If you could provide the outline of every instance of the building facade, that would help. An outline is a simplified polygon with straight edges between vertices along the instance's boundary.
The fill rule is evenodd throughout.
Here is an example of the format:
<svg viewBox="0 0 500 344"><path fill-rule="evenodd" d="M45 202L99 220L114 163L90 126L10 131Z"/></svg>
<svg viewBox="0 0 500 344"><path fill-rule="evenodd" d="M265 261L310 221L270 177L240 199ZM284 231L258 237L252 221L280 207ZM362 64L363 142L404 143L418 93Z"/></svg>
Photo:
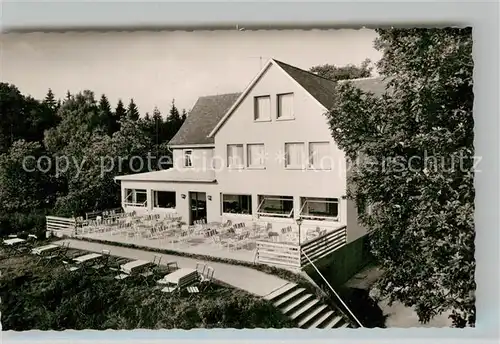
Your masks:
<svg viewBox="0 0 500 344"><path fill-rule="evenodd" d="M276 60L270 60L243 92L199 98L181 128L169 144L173 154L173 169L115 177L121 182L122 205L125 210L140 213L155 213L170 212L179 214L187 224L204 218L207 222L262 220L281 226L294 225L300 217L303 227L337 228L341 225L347 225L347 241L351 242L366 234L366 230L358 225L356 208L352 201L346 199L347 181L347 168L345 155L337 146L332 137L325 114L334 102L335 82ZM356 80L360 87L370 90L375 85L380 88L380 78Z"/></svg>

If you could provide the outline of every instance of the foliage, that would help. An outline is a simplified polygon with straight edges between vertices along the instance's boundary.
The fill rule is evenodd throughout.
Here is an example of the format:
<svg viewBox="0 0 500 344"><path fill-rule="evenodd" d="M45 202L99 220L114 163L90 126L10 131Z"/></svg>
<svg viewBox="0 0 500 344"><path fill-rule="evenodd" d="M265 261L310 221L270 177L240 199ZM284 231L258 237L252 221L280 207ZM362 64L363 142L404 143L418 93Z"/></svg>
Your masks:
<svg viewBox="0 0 500 344"><path fill-rule="evenodd" d="M17 213L6 213L0 214L0 236L6 236L10 234L19 233L31 233L36 235L39 237L44 237L46 228L45 213L41 212L37 212L21 213L15 212Z"/></svg>
<svg viewBox="0 0 500 344"><path fill-rule="evenodd" d="M426 322L436 315L451 309L454 325L460 327L475 324L474 241L473 133L472 50L471 29L399 29L377 30L380 36L375 45L384 55L378 66L381 74L390 76L386 94L379 98L355 88L350 83L339 85L338 101L328 115L333 138L353 163L351 171L349 197L354 198L361 210L370 203L373 212L361 212L360 221L370 229L371 250L385 273L378 284L381 294L415 308L420 320Z"/></svg>
<svg viewBox="0 0 500 344"><path fill-rule="evenodd" d="M351 64L344 66L336 66L332 64L327 64L315 66L310 68L310 72L312 72L320 76L334 81L352 79L363 78L370 77L373 69L370 65L371 61L368 59L366 59L358 66Z"/></svg>
<svg viewBox="0 0 500 344"><path fill-rule="evenodd" d="M292 327L293 323L270 303L243 291L215 285L195 296L191 297L181 294L167 295L155 290L140 280L117 281L112 273L101 275L80 272L70 273L64 270L59 263L57 267L36 266L32 257L20 257L3 262L4 272L0 278L0 290L3 330L39 330L92 329L100 330L109 329L133 329L144 328L148 329L175 328L183 329L200 328L271 328Z"/></svg>
<svg viewBox="0 0 500 344"><path fill-rule="evenodd" d="M127 109L127 119L131 120L132 121L136 121L138 120L140 116L137 106L134 102L133 99L131 99Z"/></svg>

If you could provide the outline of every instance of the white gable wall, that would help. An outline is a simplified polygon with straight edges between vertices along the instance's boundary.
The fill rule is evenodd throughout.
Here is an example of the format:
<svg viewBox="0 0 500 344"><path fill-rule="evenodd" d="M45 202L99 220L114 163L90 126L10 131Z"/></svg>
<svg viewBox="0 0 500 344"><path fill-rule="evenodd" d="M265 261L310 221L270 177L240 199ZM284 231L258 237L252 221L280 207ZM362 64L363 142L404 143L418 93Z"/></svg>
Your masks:
<svg viewBox="0 0 500 344"><path fill-rule="evenodd" d="M345 155L338 148L333 140L324 114L325 110L314 98L277 66L271 65L215 135L215 157L216 177L222 193L245 193L253 195L253 207L256 212L258 194L291 196L295 197L296 216L300 208L299 197L316 197L341 198L346 192ZM284 167L284 162L276 159L278 153L284 154L285 142L304 142L306 155L308 151L308 142L326 142L330 143L331 157L334 164L333 169L324 171L302 170L289 170ZM242 170L231 170L227 168L227 144L244 144L244 155L247 143L264 143L268 156L265 169L252 170L246 167ZM276 120L277 94L294 92L294 106L295 120ZM254 96L271 95L271 122L254 122ZM341 200L340 213L341 222L346 223L345 200Z"/></svg>
<svg viewBox="0 0 500 344"><path fill-rule="evenodd" d="M172 150L173 156L173 164L174 168L181 170L189 169L200 170L205 170L212 169L212 159L214 152L214 148L200 148L196 147L194 148L186 148L182 149L178 148ZM191 159L192 163L192 167L184 167L184 150L192 150Z"/></svg>

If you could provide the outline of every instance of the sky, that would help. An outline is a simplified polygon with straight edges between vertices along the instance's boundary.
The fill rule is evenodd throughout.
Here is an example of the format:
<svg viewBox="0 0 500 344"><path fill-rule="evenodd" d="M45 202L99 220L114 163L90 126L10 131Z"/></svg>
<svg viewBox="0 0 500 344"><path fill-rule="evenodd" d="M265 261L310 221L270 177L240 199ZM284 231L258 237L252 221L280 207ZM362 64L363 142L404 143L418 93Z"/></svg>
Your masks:
<svg viewBox="0 0 500 344"><path fill-rule="evenodd" d="M18 33L0 34L0 81L15 84L22 92L41 100L51 87L57 98L63 98L68 90L73 93L88 89L94 91L97 99L104 92L114 108L119 98L127 105L132 97L142 114L153 111L156 105L163 114L167 113L173 98L177 107L190 110L199 96L238 92L242 92L269 58L274 58L303 69L326 63L338 65L359 64L367 57L375 63L382 55L372 47L377 34L372 30L365 29L357 30L341 30L205 31L112 32Z"/></svg>

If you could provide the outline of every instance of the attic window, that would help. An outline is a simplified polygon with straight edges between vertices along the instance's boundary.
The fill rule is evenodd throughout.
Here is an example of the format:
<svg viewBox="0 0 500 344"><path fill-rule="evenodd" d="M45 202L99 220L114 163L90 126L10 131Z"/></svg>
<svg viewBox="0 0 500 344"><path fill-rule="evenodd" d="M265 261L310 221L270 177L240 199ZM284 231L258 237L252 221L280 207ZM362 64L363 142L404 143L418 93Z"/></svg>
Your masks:
<svg viewBox="0 0 500 344"><path fill-rule="evenodd" d="M254 120L259 121L270 121L271 119L271 107L270 96L268 95L266 96L258 96L254 98Z"/></svg>
<svg viewBox="0 0 500 344"><path fill-rule="evenodd" d="M277 118L280 119L293 119L294 117L294 100L293 93L287 93L285 94L278 94L277 97Z"/></svg>

